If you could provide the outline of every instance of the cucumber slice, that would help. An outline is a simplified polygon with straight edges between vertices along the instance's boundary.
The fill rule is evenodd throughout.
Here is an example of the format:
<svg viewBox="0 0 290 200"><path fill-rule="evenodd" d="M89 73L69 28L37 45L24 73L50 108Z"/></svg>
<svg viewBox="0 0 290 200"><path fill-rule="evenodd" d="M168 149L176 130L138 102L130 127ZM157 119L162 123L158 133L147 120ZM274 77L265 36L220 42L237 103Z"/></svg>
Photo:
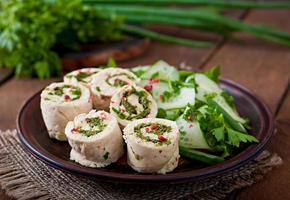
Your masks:
<svg viewBox="0 0 290 200"><path fill-rule="evenodd" d="M159 99L157 102L159 108L168 109L183 108L187 106L189 104L194 105L195 101L195 89L193 88L187 88L185 87L180 89L180 92L178 96L174 97L167 102L163 102Z"/></svg>
<svg viewBox="0 0 290 200"><path fill-rule="evenodd" d="M141 76L142 79L148 79L152 78L152 77L161 79L166 80L179 80L179 75L178 71L175 67L171 66L165 62L163 61L158 61L158 62L154 64L144 73Z"/></svg>
<svg viewBox="0 0 290 200"><path fill-rule="evenodd" d="M174 121L183 113L184 109L185 108L170 109L172 110L165 110L161 108L159 108L158 111L157 117L159 118L163 118Z"/></svg>
<svg viewBox="0 0 290 200"><path fill-rule="evenodd" d="M150 66L148 65L144 66L137 66L133 68L132 68L129 70L135 74L135 75L139 77L144 74L148 69L149 71Z"/></svg>
<svg viewBox="0 0 290 200"><path fill-rule="evenodd" d="M195 81L197 85L198 85L197 90L196 98L202 101L205 101L205 94L215 93L218 95L212 99L223 109L223 111L230 117L234 120L242 124L246 123L246 120L240 117L238 113L231 107L221 95L221 94L223 91L217 84L206 76L202 74L196 74L195 77ZM243 128L244 131L243 132L246 130Z"/></svg>
<svg viewBox="0 0 290 200"><path fill-rule="evenodd" d="M183 119L183 116L180 116L176 121L180 131L180 141L179 143L181 147L197 149L211 149L207 143L206 140L198 122L190 122Z"/></svg>
<svg viewBox="0 0 290 200"><path fill-rule="evenodd" d="M171 109L184 108L189 104L194 105L195 101L195 90L194 88L186 87L180 89L180 94L172 98L168 101L166 102L162 102L162 95L163 95L165 91L169 91L170 87L168 83L167 82L159 81L161 82L150 84L152 85L152 89L150 92L155 100L156 100L158 107L159 108L161 108L165 110ZM144 87L149 84L150 80L142 80L139 84L143 87Z"/></svg>
<svg viewBox="0 0 290 200"><path fill-rule="evenodd" d="M238 113L231 107L229 105L226 101L222 96L217 96L213 98L214 101L222 108L223 108L224 111L228 113L231 117L232 118L237 121L243 124L246 123L246 120L240 117Z"/></svg>
<svg viewBox="0 0 290 200"><path fill-rule="evenodd" d="M218 84L217 84L206 76L202 74L195 74L194 79L195 77L195 82L198 86L197 89L197 93L196 98L202 101L205 101L205 94L215 93L219 95L220 94L221 94L223 90L220 88L219 88Z"/></svg>
<svg viewBox="0 0 290 200"><path fill-rule="evenodd" d="M139 84L141 87L145 87L147 85L152 85L152 90L150 92L154 99L157 101L159 100L160 102L160 96L163 95L164 92L169 90L170 88L169 89L169 84L166 82L161 81L157 83L150 84L150 81L148 80L141 80Z"/></svg>
<svg viewBox="0 0 290 200"><path fill-rule="evenodd" d="M241 132L246 133L247 133L246 129L244 127L241 122L240 122L236 120L222 107L214 100L213 99L209 99L208 102L209 105L215 106L224 117L224 118L229 125L234 129Z"/></svg>
<svg viewBox="0 0 290 200"><path fill-rule="evenodd" d="M211 165L223 162L225 158L218 156L207 153L192 149L181 147L179 149L181 155L185 157L187 157L191 159L200 161L207 164Z"/></svg>

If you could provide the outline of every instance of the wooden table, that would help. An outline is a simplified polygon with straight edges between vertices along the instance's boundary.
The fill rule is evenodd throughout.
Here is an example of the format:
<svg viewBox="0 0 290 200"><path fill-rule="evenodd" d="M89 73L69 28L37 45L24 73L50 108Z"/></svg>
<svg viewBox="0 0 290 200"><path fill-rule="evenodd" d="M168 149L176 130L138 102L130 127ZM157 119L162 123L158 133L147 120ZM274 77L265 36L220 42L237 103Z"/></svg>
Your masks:
<svg viewBox="0 0 290 200"><path fill-rule="evenodd" d="M156 42L153 43L145 54L139 58L127 62L119 63L123 66L132 66L142 64L149 64L155 62L156 60L163 59L173 65L178 65L182 63L201 69L206 69L213 65L220 64L223 77L231 79L247 87L252 90L265 101L275 116L276 124L278 130L273 137L268 147L269 151L278 153L284 159L284 164L280 167L267 174L263 180L256 184L241 191L238 196L239 199L290 199L290 192L289 188L290 182L290 91L289 87L290 71L290 48L280 46L255 39L247 35L243 34L236 35L238 38L243 39L243 42L239 40L225 40L185 29L169 27L158 27L163 32L190 38L209 38L217 42L213 47L205 49L194 49L182 46L163 44ZM32 79L23 79L19 80L12 78L0 86L0 108L1 112L0 121L0 130L15 129L15 119L18 111L21 105L26 99L49 83L57 79L42 80ZM237 11L231 14L248 22L265 23L278 27L286 31L290 32L290 14L289 10L252 10L253 11L243 12ZM0 200L9 199L2 191L0 194ZM0 77L4 72L0 70Z"/></svg>

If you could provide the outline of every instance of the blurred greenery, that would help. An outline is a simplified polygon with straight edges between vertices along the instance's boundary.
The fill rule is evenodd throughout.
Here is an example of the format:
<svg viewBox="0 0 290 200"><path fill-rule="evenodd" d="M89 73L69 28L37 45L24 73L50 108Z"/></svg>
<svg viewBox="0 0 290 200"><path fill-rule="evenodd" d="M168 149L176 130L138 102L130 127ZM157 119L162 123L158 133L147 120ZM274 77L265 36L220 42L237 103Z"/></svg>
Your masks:
<svg viewBox="0 0 290 200"><path fill-rule="evenodd" d="M103 42L121 39L121 34L116 28L122 24L122 18L115 15L108 15L104 16L101 12L96 11L93 7L85 6L78 0L0 0L0 66L12 67L15 68L16 75L20 77L25 76L32 76L36 75L40 78L47 78L54 74L59 74L61 71L60 59L56 52L51 50L56 44L63 47L76 50L79 48L79 44L90 41L103 41Z"/></svg>
<svg viewBox="0 0 290 200"><path fill-rule="evenodd" d="M36 76L40 78L47 78L53 75L58 75L62 72L59 51L61 50L76 51L80 50L80 45L87 42L103 43L120 40L129 35L145 37L163 42L189 46L195 48L202 48L210 46L212 42L206 41L196 41L191 39L181 38L155 32L144 27L143 24L166 24L190 28L225 36L229 36L234 32L246 32L258 38L269 41L285 45L290 46L290 34L266 26L249 24L233 18L225 16L220 12L226 7L235 8L290 8L290 2L273 2L261 3L246 1L208 0L204 1L196 0L151 0L149 1L141 0L48 0L0 0L0 67L7 67L14 68L17 77L30 76ZM205 6L201 8L192 7L192 5ZM184 5L190 5L191 7L184 7ZM183 5L183 7L178 7L178 5ZM171 6L174 3L175 7Z"/></svg>

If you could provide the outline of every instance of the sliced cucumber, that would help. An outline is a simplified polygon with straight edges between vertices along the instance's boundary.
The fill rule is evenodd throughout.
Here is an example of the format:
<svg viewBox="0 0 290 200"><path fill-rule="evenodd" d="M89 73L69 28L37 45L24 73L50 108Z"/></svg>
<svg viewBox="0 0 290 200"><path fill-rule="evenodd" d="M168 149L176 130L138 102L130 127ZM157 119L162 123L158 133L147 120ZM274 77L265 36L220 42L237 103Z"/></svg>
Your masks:
<svg viewBox="0 0 290 200"><path fill-rule="evenodd" d="M141 80L141 82L139 83L141 87L145 87L146 85L150 85L152 86L152 90L150 92L155 100L157 101L160 100L160 96L163 95L164 92L169 90L170 88L169 89L169 84L167 82L159 81L161 82L151 84L149 80Z"/></svg>
<svg viewBox="0 0 290 200"><path fill-rule="evenodd" d="M238 113L230 106L222 96L217 96L212 99L219 105L219 106L223 108L223 110L229 114L233 119L243 124L246 123L246 120L240 117Z"/></svg>
<svg viewBox="0 0 290 200"><path fill-rule="evenodd" d="M179 70L179 75L180 81L185 81L189 78L188 77L194 76L195 72L191 71L187 71Z"/></svg>
<svg viewBox="0 0 290 200"><path fill-rule="evenodd" d="M130 71L134 73L135 75L139 77L143 75L148 69L149 71L150 66L148 65L144 66L137 66L135 67L130 69Z"/></svg>
<svg viewBox="0 0 290 200"><path fill-rule="evenodd" d="M196 98L202 101L205 101L205 94L215 93L217 94L221 94L223 90L219 87L217 83L210 79L205 75L201 74L195 74L194 79L195 77L195 82L198 86L197 89L197 93Z"/></svg>
<svg viewBox="0 0 290 200"><path fill-rule="evenodd" d="M168 109L182 108L187 106L189 104L194 105L195 101L195 89L193 88L187 88L185 87L180 89L180 92L178 96L174 97L168 101L167 102L163 102L159 99L157 102L159 108Z"/></svg>
<svg viewBox="0 0 290 200"><path fill-rule="evenodd" d="M211 149L207 143L206 140L198 122L190 122L184 119L183 120L183 116L180 116L176 121L180 131L180 143L179 141L180 146L187 148L200 149Z"/></svg>
<svg viewBox="0 0 290 200"><path fill-rule="evenodd" d="M185 108L179 108L175 109L165 110L161 108L159 108L158 111L157 117L162 118L163 118L174 121L182 114Z"/></svg>
<svg viewBox="0 0 290 200"><path fill-rule="evenodd" d="M204 163L210 164L211 165L223 162L225 158L218 156L207 153L192 149L181 147L179 149L181 155L185 157L187 157L191 159L200 161Z"/></svg>
<svg viewBox="0 0 290 200"><path fill-rule="evenodd" d="M223 113L225 113L233 120L238 122L236 123L240 123L239 127L241 127L238 129L245 131L244 127L241 124L245 123L246 121L245 119L241 118L237 112L231 107L221 95L221 93L224 91L220 88L219 88L218 84L213 81L206 76L202 74L196 74L195 77L195 81L197 85L198 85L197 90L196 98L202 101L205 101L205 95L207 94L214 93L218 95L212 99L223 110Z"/></svg>
<svg viewBox="0 0 290 200"><path fill-rule="evenodd" d="M241 122L240 122L236 120L222 107L214 100L213 99L209 99L208 102L208 104L213 106L217 108L215 109L218 109L220 113L224 116L224 118L229 125L234 129L241 132L246 133L247 133L246 129L244 127Z"/></svg>
<svg viewBox="0 0 290 200"><path fill-rule="evenodd" d="M165 80L179 80L179 73L177 69L175 67L171 66L165 62L163 61L158 61L158 62L152 65L146 72L141 75L141 78L144 79L157 78Z"/></svg>
<svg viewBox="0 0 290 200"><path fill-rule="evenodd" d="M193 74L189 76L185 79L185 83L190 83L194 82L195 84L195 74Z"/></svg>
<svg viewBox="0 0 290 200"><path fill-rule="evenodd" d="M165 102L162 102L162 97L165 91L169 91L170 87L168 83L166 82L161 81L157 83L150 84L150 80L142 80L139 84L144 88L147 84L148 85L152 86L152 90L150 92L155 100L156 100L158 107L159 108L161 108L165 110L171 109L184 108L189 104L194 105L195 101L195 90L194 88L186 87L180 89L180 93L176 96Z"/></svg>

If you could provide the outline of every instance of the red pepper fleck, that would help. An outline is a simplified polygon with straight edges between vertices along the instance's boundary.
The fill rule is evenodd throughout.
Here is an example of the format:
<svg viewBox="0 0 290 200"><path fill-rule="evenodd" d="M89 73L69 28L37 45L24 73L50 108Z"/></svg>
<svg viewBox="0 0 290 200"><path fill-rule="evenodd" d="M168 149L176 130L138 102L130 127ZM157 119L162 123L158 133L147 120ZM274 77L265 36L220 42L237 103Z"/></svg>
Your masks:
<svg viewBox="0 0 290 200"><path fill-rule="evenodd" d="M120 108L120 112L125 112L126 110L124 108Z"/></svg>
<svg viewBox="0 0 290 200"><path fill-rule="evenodd" d="M150 127L146 127L145 130L147 133L151 131Z"/></svg>
<svg viewBox="0 0 290 200"><path fill-rule="evenodd" d="M149 79L149 84L159 83L160 81L160 79Z"/></svg>
<svg viewBox="0 0 290 200"><path fill-rule="evenodd" d="M71 132L74 134L77 132L78 132L78 128L74 128L70 130L72 131Z"/></svg>
<svg viewBox="0 0 290 200"><path fill-rule="evenodd" d="M92 102L92 96L90 96L88 100L89 103Z"/></svg>
<svg viewBox="0 0 290 200"><path fill-rule="evenodd" d="M65 95L64 97L66 101L72 100L71 99L69 95Z"/></svg>
<svg viewBox="0 0 290 200"><path fill-rule="evenodd" d="M159 127L155 124L152 124L151 127L151 129L155 130Z"/></svg>
<svg viewBox="0 0 290 200"><path fill-rule="evenodd" d="M162 95L160 95L160 99L163 103L164 101L164 96Z"/></svg>
<svg viewBox="0 0 290 200"><path fill-rule="evenodd" d="M153 89L153 86L149 84L147 85L146 86L145 84L144 89L149 92L150 91Z"/></svg>
<svg viewBox="0 0 290 200"><path fill-rule="evenodd" d="M190 123L189 128L192 128L194 126L191 124Z"/></svg>
<svg viewBox="0 0 290 200"><path fill-rule="evenodd" d="M105 112L101 112L100 115L101 119L103 120L108 118L108 114Z"/></svg>
<svg viewBox="0 0 290 200"><path fill-rule="evenodd" d="M127 85L131 84L128 82L129 81L124 80L122 81Z"/></svg>
<svg viewBox="0 0 290 200"><path fill-rule="evenodd" d="M188 118L189 121L192 121L193 117L192 119L192 115L189 115Z"/></svg>
<svg viewBox="0 0 290 200"><path fill-rule="evenodd" d="M168 139L166 138L162 135L158 135L158 140L162 142L162 141L166 141Z"/></svg>

